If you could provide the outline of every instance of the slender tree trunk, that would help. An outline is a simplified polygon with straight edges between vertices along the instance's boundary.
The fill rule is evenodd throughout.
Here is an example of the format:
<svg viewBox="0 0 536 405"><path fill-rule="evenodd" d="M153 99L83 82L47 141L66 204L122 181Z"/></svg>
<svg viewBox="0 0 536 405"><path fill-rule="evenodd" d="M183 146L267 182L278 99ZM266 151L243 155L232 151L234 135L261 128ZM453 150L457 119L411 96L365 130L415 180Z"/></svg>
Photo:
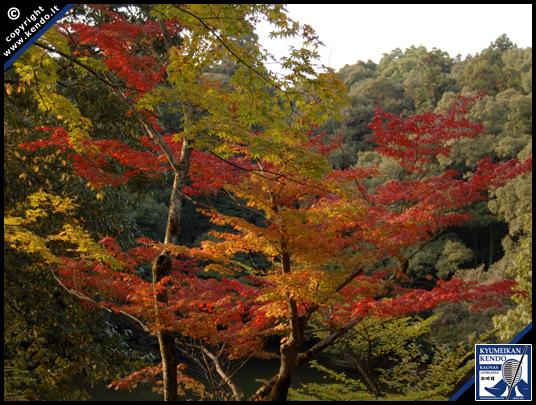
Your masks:
<svg viewBox="0 0 536 405"><path fill-rule="evenodd" d="M180 221L182 212L183 200L183 191L188 178L192 148L188 140L184 138L180 159L175 169L174 181L170 201L169 213L164 243L175 244L178 242L178 237L180 230ZM176 401L178 388L177 383L177 366L175 336L173 332L162 328L158 333L158 337L163 369L164 401ZM171 270L172 258L169 252L164 251L157 258L153 264L153 282L155 286L164 277L170 274ZM160 303L167 304L167 294L163 293L157 293L155 305L158 307Z"/></svg>
<svg viewBox="0 0 536 405"><path fill-rule="evenodd" d="M190 141L184 138L180 159L175 172L173 186L170 201L169 212L164 243L175 244L177 243L180 230L180 222L182 214L182 209L184 197L183 191L186 185L188 178L188 174L190 166L191 155L193 150Z"/></svg>
<svg viewBox="0 0 536 405"><path fill-rule="evenodd" d="M373 393L378 397L379 397L383 396L380 390L377 382L365 369L361 364L357 356L354 355L354 362L353 362L361 376L362 376L366 384Z"/></svg>
<svg viewBox="0 0 536 405"><path fill-rule="evenodd" d="M493 231L493 227L491 223L490 223L488 229L489 227L489 263L488 267L490 267L492 265L494 257L494 246Z"/></svg>
<svg viewBox="0 0 536 405"><path fill-rule="evenodd" d="M158 338L163 368L164 398L165 401L177 401L177 362L175 348L174 335L172 331L163 329L158 332ZM156 290L156 284L171 273L172 257L166 252L162 252L155 260L153 264L153 284ZM167 292L157 292L155 305L158 313L160 303L167 304Z"/></svg>
<svg viewBox="0 0 536 405"><path fill-rule="evenodd" d="M296 368L296 364L299 347L293 339L289 338L284 344L282 344L280 349L281 355L281 359L280 368L275 383L272 388L271 395L271 401L287 401L288 392L292 379L293 374Z"/></svg>
<svg viewBox="0 0 536 405"><path fill-rule="evenodd" d="M328 347L332 346L334 342L359 323L359 320L352 320L340 328L337 329L316 344L311 348L307 350L299 356L294 367L294 371L311 361L316 356ZM273 388L281 374L279 373L270 379L249 398L249 401L259 400L268 396L273 390ZM280 391L280 388L276 389Z"/></svg>
<svg viewBox="0 0 536 405"><path fill-rule="evenodd" d="M148 131L154 135L150 135L163 149L174 172L174 180L170 200L169 212L164 243L169 244L177 244L180 230L180 225L184 196L183 192L187 182L192 152L192 141L184 137L180 158L178 163L174 158L169 148L165 143L160 136L151 131L149 126ZM177 393L178 389L177 378L177 366L175 336L173 332L163 329L158 332L158 337L163 369L164 401L178 401ZM158 20L162 32L168 53L172 46L171 38L167 30L164 20L162 18ZM184 105L183 111L184 115L184 129L187 133L189 124L193 121L193 110L189 105ZM158 259L164 254L169 260L169 272L171 269L172 258L169 252L162 252ZM167 303L167 297L160 297L157 295L155 304L158 306L160 302ZM162 279L157 277L153 273L153 281L155 284Z"/></svg>
<svg viewBox="0 0 536 405"><path fill-rule="evenodd" d="M192 151L192 141L185 138L179 161L176 160L171 150L144 114L138 112L126 95L106 77L85 66L85 69L109 87L125 105L129 107L145 128L148 134L161 148L175 174L171 198L165 238L165 243L176 244L178 239L183 200L183 192L188 176ZM177 368L175 340L173 332L163 329L158 332L158 337L163 366L164 382L164 400L177 400ZM172 258L169 252L164 251L153 261L153 283L155 287L162 278L170 274ZM172 40L166 28L164 20L160 19L159 21L167 51L172 47ZM155 304L158 314L160 303L167 303L167 293L158 291L155 295ZM193 110L190 106L184 105L185 130L193 118ZM47 47L39 46L63 55L62 53ZM74 60L67 56L68 60Z"/></svg>
<svg viewBox="0 0 536 405"><path fill-rule="evenodd" d="M292 297L289 301L289 307L293 307L291 318L295 318L291 322L291 332L288 338L280 347L280 368L274 384L271 390L271 401L286 401L293 376L297 368L299 351L304 341L305 323L303 318L297 316L297 306L295 301Z"/></svg>
<svg viewBox="0 0 536 405"><path fill-rule="evenodd" d="M291 384L293 375L297 367L298 354L304 340L306 320L305 316L299 316L297 303L292 294L287 294L287 301L289 313L290 333L288 339L281 344L280 349L280 368L274 384L271 390L271 401L287 401L288 391ZM283 273L290 273L291 269L291 260L286 231L283 224L282 228L281 249L282 254L281 256L283 268ZM277 207L274 203L274 211L277 212Z"/></svg>

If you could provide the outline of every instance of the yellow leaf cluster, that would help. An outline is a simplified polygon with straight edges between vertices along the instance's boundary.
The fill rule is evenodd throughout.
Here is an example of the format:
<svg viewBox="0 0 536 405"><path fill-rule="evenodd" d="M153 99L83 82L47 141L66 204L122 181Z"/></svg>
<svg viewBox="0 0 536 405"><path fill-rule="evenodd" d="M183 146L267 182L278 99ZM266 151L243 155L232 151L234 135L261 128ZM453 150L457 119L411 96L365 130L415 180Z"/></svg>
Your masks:
<svg viewBox="0 0 536 405"><path fill-rule="evenodd" d="M41 236L33 231L33 224L46 218L53 214L63 214L66 220L78 223L77 219L72 217L76 205L72 199L57 196L41 190L28 196L24 205L24 211L18 215L8 214L4 216L4 241L12 248L28 254L40 256L45 263L61 263L62 259L54 253L51 247L51 242L58 241L74 248L67 249L84 259L102 262L119 269L123 264L109 253L102 245L94 241L87 232L78 225L67 223L63 224L63 230L56 234Z"/></svg>

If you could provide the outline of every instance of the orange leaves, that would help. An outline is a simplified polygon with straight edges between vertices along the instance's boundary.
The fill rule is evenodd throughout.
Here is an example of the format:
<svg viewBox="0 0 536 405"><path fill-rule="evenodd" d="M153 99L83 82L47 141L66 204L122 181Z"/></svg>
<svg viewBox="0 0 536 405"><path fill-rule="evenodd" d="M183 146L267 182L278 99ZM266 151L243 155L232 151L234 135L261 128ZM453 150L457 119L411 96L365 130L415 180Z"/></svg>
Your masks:
<svg viewBox="0 0 536 405"><path fill-rule="evenodd" d="M478 311L494 306L500 306L502 299L509 297L516 291L511 290L515 282L508 280L486 285L477 285L473 282L469 282L458 279L452 279L448 281L440 280L434 288L430 290L405 288L387 282L377 275L369 276L362 275L356 278L354 282L340 291L340 301L331 303L330 309L321 311L325 321L333 327L340 326L353 319L361 319L365 317L380 318L397 318L420 313L433 309L442 303L449 303L472 302L471 309ZM372 297L378 294L382 295L382 289L390 285L390 292L388 296L380 299L375 299Z"/></svg>
<svg viewBox="0 0 536 405"><path fill-rule="evenodd" d="M141 370L135 371L128 376L120 380L110 383L106 388L114 388L115 390L122 389L131 389L136 388L138 384L153 381L157 375L162 373L162 365L160 364L156 366L146 367Z"/></svg>
<svg viewBox="0 0 536 405"><path fill-rule="evenodd" d="M227 161L220 159L209 153L194 149L192 158L193 162L190 169L189 176L192 181L190 185L186 187L185 192L191 195L206 193L216 193L225 185L232 184L236 184L240 182L245 172L239 169L240 166L247 170L250 166L246 159L231 159Z"/></svg>
<svg viewBox="0 0 536 405"><path fill-rule="evenodd" d="M174 321L175 329L184 335L205 340L208 344L217 345L226 342L236 357L238 352L262 353L262 337L269 325L269 321L254 308L258 305L254 301L258 294L254 288L245 285L235 280L223 279L219 281L212 279L203 279L196 277L181 277L177 274L175 275L179 277L169 289L170 308L178 315Z"/></svg>
<svg viewBox="0 0 536 405"><path fill-rule="evenodd" d="M492 163L491 158L487 157L478 162L478 169L468 182L470 187L477 190L482 189L493 191L495 189L501 187L510 179L515 177L520 174L532 171L532 157L528 158L522 164L517 158L506 162L497 163L497 164Z"/></svg>
<svg viewBox="0 0 536 405"><path fill-rule="evenodd" d="M98 304L111 310L132 316L144 322L145 326L153 332L164 329L174 331L186 336L205 341L208 345L218 345L225 344L230 356L238 357L254 354L260 356L265 355L262 349L264 336L271 333L272 319L258 309L262 306L256 299L260 293L256 287L249 286L236 280L199 277L201 270L195 261L179 255L173 260L172 275L164 277L155 287L135 274L138 266L146 262L150 262L161 252L162 246L145 238L137 240L141 245L124 253L112 238L105 238L100 242L106 250L124 264L123 269L112 269L104 263L69 259L65 258L64 264L57 269L57 273L64 285L76 292L81 299ZM158 302L158 314L155 307L155 291L166 291L169 303ZM134 383L139 380L140 376L133 376L132 380L123 383ZM178 253L186 251L178 247L173 249Z"/></svg>
<svg viewBox="0 0 536 405"><path fill-rule="evenodd" d="M134 149L117 140L99 140L87 139L79 140L76 151L67 131L62 128L55 128L41 127L37 129L47 132L52 132L51 137L19 145L21 147L32 150L50 146L55 146L64 153L69 153L74 174L83 177L91 183L94 187L99 188L108 184L116 186L126 182L135 175L144 174L153 177L167 170L158 162L158 155L152 152ZM131 169L116 174L112 168L114 161ZM83 149L84 153L78 152Z"/></svg>
<svg viewBox="0 0 536 405"><path fill-rule="evenodd" d="M500 300L511 296L513 287L515 282L507 280L487 285L477 285L473 282L467 282L460 279L452 279L449 281L440 281L435 288L429 291L425 290L412 290L391 299L378 302L374 307L374 314L381 317L400 316L400 314L416 314L431 309L435 308L438 304L446 302L452 303L467 302L473 302L472 310L482 310L491 306L500 306Z"/></svg>
<svg viewBox="0 0 536 405"><path fill-rule="evenodd" d="M531 158L521 165L515 160L494 165L489 158L479 162L476 172L464 179L455 170L446 170L438 174L438 156L450 154L451 140L477 136L482 130L482 125L470 123L465 117L468 107L475 100L460 96L458 101L445 112L437 113L428 112L405 119L377 108L373 122L368 126L375 132L371 139L378 145L375 151L396 160L405 173L399 177L375 188L374 193L363 194L366 199L371 202L374 219L368 222L367 227L372 238L368 239L378 247L384 246L387 252L394 254L408 247L417 245L447 227L460 224L469 219L469 214L463 210L471 204L486 198L489 191L504 184L507 180L521 173L531 170Z"/></svg>
<svg viewBox="0 0 536 405"><path fill-rule="evenodd" d="M329 305L340 302L340 297L336 295L335 288L342 280L342 275L336 271L320 271L312 267L301 266L294 264L292 272L288 273L281 272L277 269L267 274L265 278L267 283L258 299L260 302L265 303L261 310L279 319L282 319L288 316L288 308L286 304L289 299L294 300L298 305L299 310L302 314L306 312L308 307L314 304Z"/></svg>
<svg viewBox="0 0 536 405"><path fill-rule="evenodd" d="M122 389L134 389L140 384L151 382L155 380L158 375L162 373L162 365L161 363L155 366L146 367L140 370L132 372L131 374L119 380L114 381L107 386L107 388L114 388L115 390ZM194 392L201 397L205 394L205 387L199 382L183 373L187 368L184 363L180 363L177 367L177 381L181 396L186 395L185 389Z"/></svg>

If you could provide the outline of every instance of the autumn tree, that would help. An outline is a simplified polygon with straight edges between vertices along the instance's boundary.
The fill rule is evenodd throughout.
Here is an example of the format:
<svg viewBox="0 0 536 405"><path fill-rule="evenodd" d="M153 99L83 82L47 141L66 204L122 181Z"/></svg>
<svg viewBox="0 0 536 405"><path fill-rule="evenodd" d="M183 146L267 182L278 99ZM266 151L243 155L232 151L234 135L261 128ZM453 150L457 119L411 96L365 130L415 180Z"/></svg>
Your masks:
<svg viewBox="0 0 536 405"><path fill-rule="evenodd" d="M477 300L479 305L490 305L489 292L494 291L495 299L504 293L509 296L509 282L479 287L454 279L448 282L439 281L433 290L408 289L408 264L415 250L428 243L450 226L462 223L469 218L463 208L486 197L488 188L493 189L519 173L530 169L531 160L518 165L516 160L496 165L485 158L470 179L461 179L455 171L434 173L438 157L450 153L449 141L477 135L482 126L470 123L465 117L468 100L462 100L444 114L423 113L404 120L378 109L371 125L378 152L395 160L403 173L403 179L388 182L370 192L363 186L364 178L382 175L374 166L316 173L310 170L305 175L289 164L292 160L283 153L279 168L259 163L263 176L252 176L227 188L266 218L263 226L252 225L240 218L224 217L215 212L208 212L216 222L233 226L235 233L214 233L222 242L205 242L200 252L211 254L219 270L234 269L230 257L240 250L264 255L272 264L269 272L265 273L266 291L259 299L267 301L268 314L281 318L279 328L284 334L280 348L281 365L278 374L257 391L255 398L268 396L273 400L285 400L295 370L335 342L367 316L383 317L415 313L432 308L443 300ZM327 332L317 344L302 352L308 324L321 323Z"/></svg>
<svg viewBox="0 0 536 405"><path fill-rule="evenodd" d="M336 107L344 98L343 89L329 72L318 75L312 65L319 42L310 27L296 24L289 20L280 6L264 5L163 5L155 7L113 6L75 7L70 16L31 47L15 65L19 83L31 84L39 107L57 119L56 127L42 127L43 133L53 133L49 139L23 145L27 150L53 146L68 157L74 174L86 178L91 189L97 191L97 200L107 198L103 186L125 184L135 176L145 176L152 180L167 172L173 173L173 184L164 246L176 244L179 231L182 204L185 192L196 193L219 189L218 175L228 179L231 174L229 168L206 178L206 174L216 166L233 164L249 171L249 166L240 167L232 158L246 144L250 154L267 158L277 152L275 145L285 144L290 150L301 137L302 127L312 125L327 113L337 114ZM60 72L60 61L71 63L82 74L103 84L134 117L140 134L138 140L95 139L90 136L97 124L85 117L77 104L62 94L57 84ZM294 49L280 61L289 74L276 76L263 67L269 55L254 41L253 27L262 17L275 26L273 35L282 37L300 35L304 38L304 48ZM174 336L168 328L161 326L154 330L159 336L163 367L165 399L177 398L177 383ZM164 247L161 255L153 260L154 289L168 277L172 260L169 249ZM237 67L229 83L224 85L207 73L217 64L229 60ZM29 245L21 244L22 234L14 230L10 239L11 246L26 250ZM88 249L87 240L76 232L72 243L79 243L79 251ZM156 293L155 311L168 301L165 293ZM269 128L270 136L256 136L253 128ZM131 170L116 170L123 165ZM46 258L56 263L57 256ZM23 224L13 223L13 229Z"/></svg>
<svg viewBox="0 0 536 405"><path fill-rule="evenodd" d="M386 111L406 117L413 112L412 104L423 111L437 104L437 111L446 110L459 91L466 96L475 97L480 90L488 93L471 108L470 118L484 124L484 132L480 137L457 141L449 159L442 159L444 165L461 173L472 170L477 161L486 156L502 161L514 158L527 145L530 149L532 106L531 82L532 48L521 49L514 45L506 35L502 35L488 47L474 56L452 58L436 49L428 52L423 46L412 46L405 50L396 49L384 55L379 65L364 64L361 60L340 70L340 74L353 100L352 106L343 109L341 125L331 124L324 129L333 137L342 132L344 144L331 155L332 161L343 168L350 164L375 161L386 169L390 162L367 149L367 143L361 141L369 134L365 126L372 116L373 102L378 100ZM473 251L473 259L461 267L484 265L488 267L500 259L505 249L500 242L508 232L507 224L487 208L487 203L483 202L474 207L472 220L444 235L443 239L450 239L463 249L462 244ZM437 242L417 253L421 269L427 268L433 271L436 263L433 258L441 257L443 248ZM385 89L378 98L371 86L365 86L365 77L369 81L375 77L385 79L392 87L399 86L399 94L408 101L400 104L400 96ZM486 70L501 73L467 75L482 59L487 59ZM422 97L433 90L435 101L427 100L428 107L424 106ZM530 189L530 184L524 181L524 186ZM364 75L364 65L368 68ZM530 205L530 199L524 202Z"/></svg>

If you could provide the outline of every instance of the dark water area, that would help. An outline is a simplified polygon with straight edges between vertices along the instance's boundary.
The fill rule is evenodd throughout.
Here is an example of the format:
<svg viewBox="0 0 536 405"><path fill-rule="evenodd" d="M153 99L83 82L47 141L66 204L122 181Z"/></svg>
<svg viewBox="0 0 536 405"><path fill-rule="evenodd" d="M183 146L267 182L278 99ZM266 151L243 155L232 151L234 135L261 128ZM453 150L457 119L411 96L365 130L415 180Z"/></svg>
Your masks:
<svg viewBox="0 0 536 405"><path fill-rule="evenodd" d="M262 386L263 383L255 380L262 379L267 380L276 374L279 367L279 359L273 359L266 360L258 359L251 359L237 372L233 379L238 388L244 395L244 399L246 399ZM163 401L163 396L153 391L153 384L141 384L135 389L130 391L126 390L120 390L108 389L104 386L91 388L83 387L90 395L92 401ZM312 382L320 383L329 381L323 377L327 374L306 365L299 369L294 376L292 384L292 388L299 388L304 384ZM348 376L357 378L357 374L351 372L351 370L344 370ZM329 365L330 368L341 371L342 369ZM182 399L186 400L194 400L198 398L191 397ZM318 363L324 363L322 360Z"/></svg>

